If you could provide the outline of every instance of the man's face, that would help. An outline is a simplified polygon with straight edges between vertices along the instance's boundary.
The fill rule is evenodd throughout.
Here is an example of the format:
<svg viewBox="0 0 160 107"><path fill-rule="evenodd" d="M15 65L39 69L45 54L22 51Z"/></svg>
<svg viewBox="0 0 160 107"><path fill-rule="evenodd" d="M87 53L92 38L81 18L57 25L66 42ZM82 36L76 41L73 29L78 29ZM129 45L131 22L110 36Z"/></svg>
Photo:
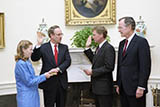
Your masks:
<svg viewBox="0 0 160 107"><path fill-rule="evenodd" d="M95 29L93 32L93 38L96 43L101 43L102 39L103 39L103 34L98 34Z"/></svg>
<svg viewBox="0 0 160 107"><path fill-rule="evenodd" d="M51 34L51 41L53 41L53 42L58 44L59 42L60 44L63 34L60 28L56 28L54 31L54 34Z"/></svg>
<svg viewBox="0 0 160 107"><path fill-rule="evenodd" d="M128 37L128 35L131 30L131 26L130 25L128 26L125 25L124 20L123 18L120 22L119 20L118 32L119 31L121 35L121 37Z"/></svg>

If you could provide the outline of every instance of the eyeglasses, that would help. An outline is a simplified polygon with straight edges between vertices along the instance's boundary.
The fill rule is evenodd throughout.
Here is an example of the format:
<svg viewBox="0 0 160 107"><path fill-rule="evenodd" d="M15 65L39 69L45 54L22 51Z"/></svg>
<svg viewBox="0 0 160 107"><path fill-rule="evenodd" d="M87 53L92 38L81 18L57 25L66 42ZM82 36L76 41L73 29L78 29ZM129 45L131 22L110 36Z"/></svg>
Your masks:
<svg viewBox="0 0 160 107"><path fill-rule="evenodd" d="M63 36L63 33L56 34L55 32L55 35L59 36Z"/></svg>

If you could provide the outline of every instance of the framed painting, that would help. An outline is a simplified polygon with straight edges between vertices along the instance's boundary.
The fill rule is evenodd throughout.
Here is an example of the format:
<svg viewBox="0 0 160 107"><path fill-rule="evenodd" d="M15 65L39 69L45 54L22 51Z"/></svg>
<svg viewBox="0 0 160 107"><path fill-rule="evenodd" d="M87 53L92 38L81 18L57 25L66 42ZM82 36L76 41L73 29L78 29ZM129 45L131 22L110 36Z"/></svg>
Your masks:
<svg viewBox="0 0 160 107"><path fill-rule="evenodd" d="M97 25L104 24L102 25L109 24L116 24L116 0L65 0L65 21L66 25Z"/></svg>
<svg viewBox="0 0 160 107"><path fill-rule="evenodd" d="M0 13L0 48L4 48L5 47L4 36L4 13Z"/></svg>

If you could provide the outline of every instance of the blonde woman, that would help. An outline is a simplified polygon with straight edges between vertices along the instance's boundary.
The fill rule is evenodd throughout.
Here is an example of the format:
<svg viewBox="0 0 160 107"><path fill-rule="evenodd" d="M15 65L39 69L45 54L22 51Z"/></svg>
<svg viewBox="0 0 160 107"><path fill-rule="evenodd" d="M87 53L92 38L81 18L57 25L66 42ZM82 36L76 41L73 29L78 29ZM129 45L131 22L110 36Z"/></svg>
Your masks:
<svg viewBox="0 0 160 107"><path fill-rule="evenodd" d="M21 40L23 41L20 41L17 47L17 54L15 56L16 65L15 66L15 76L16 80L17 94L17 106L20 107L40 107L40 103L38 89L38 84L44 81L51 76L52 76L52 70L43 74L39 76L35 76L35 73L31 63L29 59L30 58L33 51L32 50L32 43L30 41L26 40Z"/></svg>

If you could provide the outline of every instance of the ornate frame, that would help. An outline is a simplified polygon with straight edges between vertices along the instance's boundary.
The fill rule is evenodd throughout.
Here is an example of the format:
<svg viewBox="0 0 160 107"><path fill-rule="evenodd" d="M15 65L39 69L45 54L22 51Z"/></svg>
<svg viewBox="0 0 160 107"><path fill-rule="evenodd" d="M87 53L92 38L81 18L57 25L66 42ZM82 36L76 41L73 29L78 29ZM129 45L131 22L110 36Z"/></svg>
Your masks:
<svg viewBox="0 0 160 107"><path fill-rule="evenodd" d="M5 47L4 34L4 13L0 13L0 48L4 48Z"/></svg>
<svg viewBox="0 0 160 107"><path fill-rule="evenodd" d="M116 0L108 0L107 3L104 8L102 12L96 16L92 17L88 17L82 16L83 15L79 13L76 9L73 3L73 0L65 0L65 24L68 25L96 25L100 24L98 25L103 24L116 24ZM85 1L89 2L86 0L85 0ZM84 0L80 0L82 1Z"/></svg>

